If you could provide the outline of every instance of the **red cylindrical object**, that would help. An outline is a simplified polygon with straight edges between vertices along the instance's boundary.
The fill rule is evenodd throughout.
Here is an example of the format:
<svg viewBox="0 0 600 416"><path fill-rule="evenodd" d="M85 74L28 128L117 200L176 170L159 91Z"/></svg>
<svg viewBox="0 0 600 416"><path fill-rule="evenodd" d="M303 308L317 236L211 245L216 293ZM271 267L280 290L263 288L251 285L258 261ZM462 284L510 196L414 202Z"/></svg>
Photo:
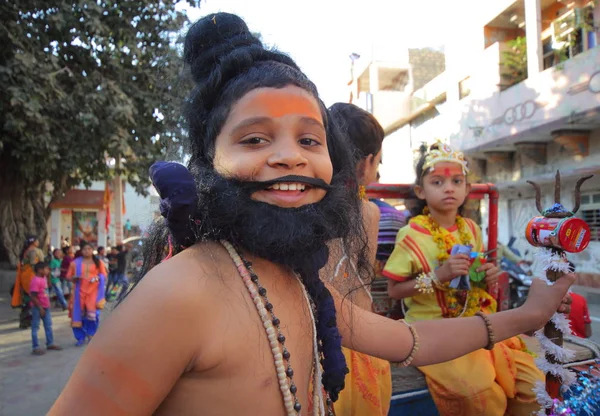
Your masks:
<svg viewBox="0 0 600 416"><path fill-rule="evenodd" d="M528 241L531 245L538 247L552 247L564 250L571 253L577 253L586 249L590 241L590 230L588 224L580 218L548 218L539 216L531 219L527 225L525 234Z"/></svg>

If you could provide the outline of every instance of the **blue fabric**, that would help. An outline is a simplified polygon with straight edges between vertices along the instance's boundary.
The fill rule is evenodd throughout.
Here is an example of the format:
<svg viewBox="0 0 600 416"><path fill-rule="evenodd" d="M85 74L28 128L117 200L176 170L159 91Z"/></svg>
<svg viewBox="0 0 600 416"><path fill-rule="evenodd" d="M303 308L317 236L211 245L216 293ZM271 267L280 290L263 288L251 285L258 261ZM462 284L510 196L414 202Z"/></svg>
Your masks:
<svg viewBox="0 0 600 416"><path fill-rule="evenodd" d="M322 383L332 401L337 401L340 391L345 387L345 376L349 372L345 357L342 351L342 339L337 326L336 312L334 300L330 292L319 277L319 270L327 263L329 256L329 249L325 245L315 256L304 264L303 269L298 271L305 286L316 307L316 321L317 337L321 342L323 357L322 364L323 368Z"/></svg>
<svg viewBox="0 0 600 416"><path fill-rule="evenodd" d="M71 282L64 278L61 278L61 286L63 295L64 295L68 292L70 294L72 294L72 290L73 291Z"/></svg>
<svg viewBox="0 0 600 416"><path fill-rule="evenodd" d="M95 321L85 318L82 323L82 327L72 328L74 336L79 344L85 341L86 337L93 337L97 330L99 323L99 313L97 313L97 318Z"/></svg>
<svg viewBox="0 0 600 416"><path fill-rule="evenodd" d="M193 227L190 227L190 223L193 219L194 214L197 208L198 200L196 185L193 176L186 167L178 163L171 162L159 161L152 165L149 172L151 177L152 182L160 196L160 211L162 216L166 219L168 227L172 234L177 244L186 247L194 243Z"/></svg>
<svg viewBox="0 0 600 416"><path fill-rule="evenodd" d="M43 322L46 339L46 345L48 346L53 345L54 341L53 342L52 322L51 313L49 308L45 308L45 316L41 317L40 311L38 307L33 307L31 311L32 317L31 329L32 337L32 345L33 349L39 348L38 332L40 325L40 321Z"/></svg>
<svg viewBox="0 0 600 416"><path fill-rule="evenodd" d="M80 298L81 279L77 279L72 295L74 300L73 304L73 308L71 312L71 318L72 322L82 322L82 310ZM74 260L75 264L75 277L82 277L82 258L78 258Z"/></svg>
<svg viewBox="0 0 600 416"><path fill-rule="evenodd" d="M97 297L96 301L98 303L104 299L105 299L106 289L106 284L107 278L105 274L99 272L98 277L98 282Z"/></svg>
<svg viewBox="0 0 600 416"><path fill-rule="evenodd" d="M52 288L55 293L58 300L62 307L65 308L67 307L67 303L64 296L63 292L61 288L61 284L58 282L56 283L52 283Z"/></svg>

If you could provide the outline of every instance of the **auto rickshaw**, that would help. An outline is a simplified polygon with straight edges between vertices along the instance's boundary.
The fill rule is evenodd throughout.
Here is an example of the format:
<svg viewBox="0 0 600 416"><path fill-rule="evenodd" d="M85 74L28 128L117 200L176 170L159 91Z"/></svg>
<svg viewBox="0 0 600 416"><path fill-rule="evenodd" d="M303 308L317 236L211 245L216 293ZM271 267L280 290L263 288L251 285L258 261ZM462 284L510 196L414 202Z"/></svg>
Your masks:
<svg viewBox="0 0 600 416"><path fill-rule="evenodd" d="M419 415L428 416L434 416L439 414L428 390L425 377L417 368L411 367L405 368L392 364L392 398L389 416ZM488 261L496 261L496 255L498 232L498 203L499 193L494 184L473 184L470 194L468 199L481 200L488 196L488 239L487 243ZM565 347L575 351L575 357L572 362L564 365L580 371L586 371L590 365L596 365L600 357L600 346L592 341L567 335L564 341ZM396 185L384 184L373 184L367 188L367 196L373 199L396 200L409 200L415 197L412 191L413 185L403 184ZM372 289L374 309L377 313L396 319L400 318L394 308L397 302L387 297L383 288L388 283L383 279L376 279L373 283ZM499 280L498 310L507 310L510 305L510 291L507 273L503 273ZM523 336L528 348L535 353L539 352L540 348L536 338Z"/></svg>

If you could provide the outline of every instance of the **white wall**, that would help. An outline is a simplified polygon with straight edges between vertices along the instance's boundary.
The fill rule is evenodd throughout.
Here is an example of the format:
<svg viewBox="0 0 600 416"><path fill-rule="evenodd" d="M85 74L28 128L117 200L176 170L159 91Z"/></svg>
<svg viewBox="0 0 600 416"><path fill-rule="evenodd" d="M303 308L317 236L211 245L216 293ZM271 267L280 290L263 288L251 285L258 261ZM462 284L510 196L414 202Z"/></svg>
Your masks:
<svg viewBox="0 0 600 416"><path fill-rule="evenodd" d="M147 189L150 194L148 197L140 196L131 185L125 183L124 192L124 196L126 212L123 217L123 225L128 218L133 226L137 225L144 229L148 227L154 218L154 214L158 209L158 202L150 196L159 196L152 185ZM94 181L89 189L94 190L105 190L105 185L104 181ZM110 227L109 235L114 235L114 210Z"/></svg>
<svg viewBox="0 0 600 416"><path fill-rule="evenodd" d="M411 148L410 131L408 125L385 137L382 149L383 162L379 169L380 177L380 182L386 184L401 184L414 183L414 177L413 152Z"/></svg>

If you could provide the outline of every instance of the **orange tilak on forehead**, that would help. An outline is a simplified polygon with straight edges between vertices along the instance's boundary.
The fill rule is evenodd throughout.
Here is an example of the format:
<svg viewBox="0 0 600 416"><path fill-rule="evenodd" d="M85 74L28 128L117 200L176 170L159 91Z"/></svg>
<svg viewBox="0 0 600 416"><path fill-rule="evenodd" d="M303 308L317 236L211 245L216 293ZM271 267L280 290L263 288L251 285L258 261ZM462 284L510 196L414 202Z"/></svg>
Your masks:
<svg viewBox="0 0 600 416"><path fill-rule="evenodd" d="M320 109L314 98L307 92L297 87L298 93L292 95L281 89L269 88L263 88L247 93L252 96L250 100L244 100L246 105L242 105L242 108L235 109L238 111L249 111L258 115L273 118L278 118L283 116L295 114L313 118L320 121L322 120Z"/></svg>
<svg viewBox="0 0 600 416"><path fill-rule="evenodd" d="M464 176L463 168L459 165L454 163L439 163L434 166L434 169L430 173L431 176L435 176L450 177L457 176L459 175Z"/></svg>

